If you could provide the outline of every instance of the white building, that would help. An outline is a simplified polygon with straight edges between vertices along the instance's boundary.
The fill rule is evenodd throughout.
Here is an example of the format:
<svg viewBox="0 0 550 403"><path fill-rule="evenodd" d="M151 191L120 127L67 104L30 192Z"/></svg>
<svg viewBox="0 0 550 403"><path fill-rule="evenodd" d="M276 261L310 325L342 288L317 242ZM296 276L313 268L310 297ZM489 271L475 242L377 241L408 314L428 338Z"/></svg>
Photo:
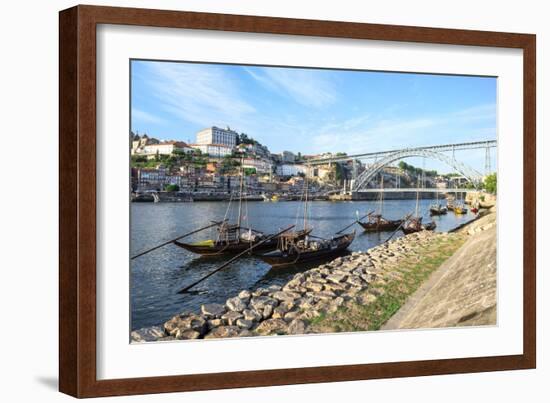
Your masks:
<svg viewBox="0 0 550 403"><path fill-rule="evenodd" d="M223 157L227 155L232 155L233 147L221 144L194 144L190 147L200 150L202 154L207 154L212 157L216 157L219 158Z"/></svg>
<svg viewBox="0 0 550 403"><path fill-rule="evenodd" d="M305 174L306 170L305 166L296 164L281 164L276 167L276 171L277 175L282 176L295 176L301 174Z"/></svg>
<svg viewBox="0 0 550 403"><path fill-rule="evenodd" d="M150 155L171 155L175 152L189 152L193 150L186 143L178 141L166 141L155 144L148 144L143 147L139 154Z"/></svg>
<svg viewBox="0 0 550 403"><path fill-rule="evenodd" d="M222 129L215 126L213 126L200 131L196 135L196 143L200 145L210 145L208 144L216 145L224 145L230 147L235 147L237 143L237 139L238 133L232 130L228 126L226 129Z"/></svg>
<svg viewBox="0 0 550 403"><path fill-rule="evenodd" d="M245 158L243 161L243 168L252 168L256 170L256 173L261 174L268 174L272 172L272 164L268 161L263 159Z"/></svg>

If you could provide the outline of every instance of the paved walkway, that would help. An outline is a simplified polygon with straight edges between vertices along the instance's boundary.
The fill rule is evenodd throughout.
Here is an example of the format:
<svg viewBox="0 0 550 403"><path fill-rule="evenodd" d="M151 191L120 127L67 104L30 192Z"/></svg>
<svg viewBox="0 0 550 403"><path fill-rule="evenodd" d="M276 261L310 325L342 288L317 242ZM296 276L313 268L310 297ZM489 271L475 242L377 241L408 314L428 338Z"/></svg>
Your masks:
<svg viewBox="0 0 550 403"><path fill-rule="evenodd" d="M432 274L426 283L417 290L401 308L381 329L385 330L394 329L428 328L468 326L496 325L497 312L496 285L496 214L491 214L476 221L462 230L469 234L470 238L457 252Z"/></svg>

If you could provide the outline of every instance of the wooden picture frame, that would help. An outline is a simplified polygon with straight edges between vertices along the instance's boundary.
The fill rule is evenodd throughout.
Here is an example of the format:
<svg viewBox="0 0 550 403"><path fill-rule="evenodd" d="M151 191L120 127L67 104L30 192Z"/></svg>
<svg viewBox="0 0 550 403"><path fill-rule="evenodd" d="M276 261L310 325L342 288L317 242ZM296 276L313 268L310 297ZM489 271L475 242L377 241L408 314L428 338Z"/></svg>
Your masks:
<svg viewBox="0 0 550 403"><path fill-rule="evenodd" d="M77 6L60 12L59 97L60 118L59 134L60 138L59 181L60 190L59 289L59 390L76 397L89 397L310 383L521 369L536 368L536 282L536 243L535 60L536 44L535 35L357 23L155 10L85 6ZM124 379L97 380L96 375L96 156L96 28L97 24L109 24L313 36L322 37L512 48L523 49L523 107L524 121L523 132L524 218L523 239L523 354L518 355L320 367Z"/></svg>

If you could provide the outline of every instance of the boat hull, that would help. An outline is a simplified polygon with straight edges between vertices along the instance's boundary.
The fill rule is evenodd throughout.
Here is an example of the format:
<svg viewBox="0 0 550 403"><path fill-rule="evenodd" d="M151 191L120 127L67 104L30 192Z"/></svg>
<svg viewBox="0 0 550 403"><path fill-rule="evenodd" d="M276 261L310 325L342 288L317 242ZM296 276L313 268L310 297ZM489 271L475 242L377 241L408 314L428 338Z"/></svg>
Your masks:
<svg viewBox="0 0 550 403"><path fill-rule="evenodd" d="M390 220L381 223L373 222L366 222L366 223L358 221L358 224L362 227L365 232L378 232L393 231L397 229L401 225L403 221L401 220Z"/></svg>
<svg viewBox="0 0 550 403"><path fill-rule="evenodd" d="M340 241L337 246L317 251L307 251L288 253L283 252L279 250L263 254L259 256L260 258L273 267L281 267L294 265L303 263L330 259L344 254L349 246L354 241L355 233L344 235L335 239Z"/></svg>
<svg viewBox="0 0 550 403"><path fill-rule="evenodd" d="M422 231L431 231L435 230L436 226L436 223L432 221L428 224L424 225L420 223L415 225L405 226L401 227L402 232L406 235Z"/></svg>
<svg viewBox="0 0 550 403"><path fill-rule="evenodd" d="M254 245L254 243L248 242L242 240L238 242L226 243L214 243L210 245L190 244L177 241L173 241L174 244L193 253L206 257L213 257L229 255L235 255L245 251ZM278 237L275 237L254 248L249 254L253 255L277 249L278 245ZM300 231L295 235L296 239L302 239L311 232L312 229L309 229Z"/></svg>
<svg viewBox="0 0 550 403"><path fill-rule="evenodd" d="M233 255L243 252L255 244L248 242L222 243L214 244L211 246L197 245L174 241L174 244L193 253L208 257L210 256ZM256 247L251 253L252 254L255 252L273 250L277 248L277 239L275 238L264 243Z"/></svg>
<svg viewBox="0 0 550 403"><path fill-rule="evenodd" d="M434 216L435 215L444 215L448 212L446 208L439 208L441 209L434 208L430 208L430 215Z"/></svg>

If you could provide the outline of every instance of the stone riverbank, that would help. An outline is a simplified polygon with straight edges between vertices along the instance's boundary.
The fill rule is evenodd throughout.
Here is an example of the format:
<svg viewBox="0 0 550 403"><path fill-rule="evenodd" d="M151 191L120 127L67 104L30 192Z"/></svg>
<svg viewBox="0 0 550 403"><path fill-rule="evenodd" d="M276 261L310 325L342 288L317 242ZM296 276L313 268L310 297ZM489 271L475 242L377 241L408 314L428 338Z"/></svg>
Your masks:
<svg viewBox="0 0 550 403"><path fill-rule="evenodd" d="M131 342L139 342L277 335L287 335L346 331L377 330L390 318L438 267L458 250L469 237L467 228L456 233L421 232L396 239L363 252L355 252L296 275L286 285L250 290L243 290L223 304L203 304L198 312L184 312L175 316L160 326L140 329L131 333Z"/></svg>

